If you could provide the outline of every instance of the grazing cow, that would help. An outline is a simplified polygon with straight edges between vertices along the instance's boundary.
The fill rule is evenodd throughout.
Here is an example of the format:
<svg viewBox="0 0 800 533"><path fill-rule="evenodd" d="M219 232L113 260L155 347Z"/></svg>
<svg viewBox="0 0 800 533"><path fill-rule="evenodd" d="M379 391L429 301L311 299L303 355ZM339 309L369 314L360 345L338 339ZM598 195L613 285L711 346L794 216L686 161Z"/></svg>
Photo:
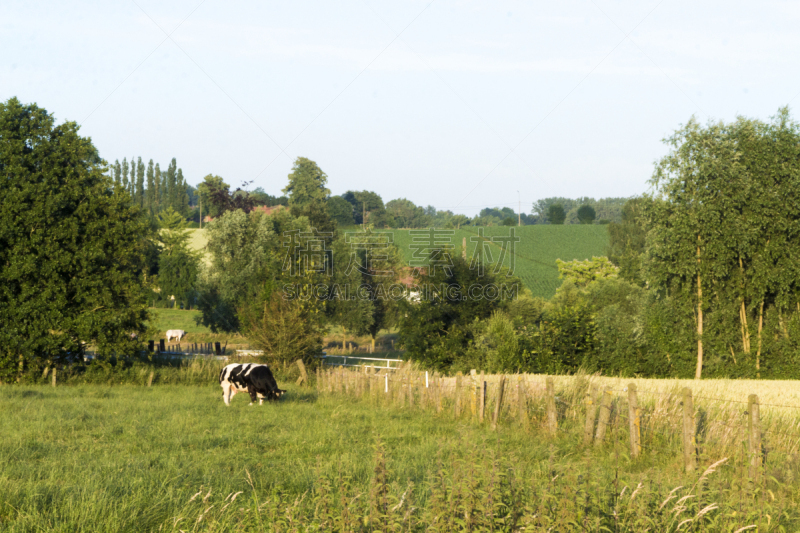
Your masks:
<svg viewBox="0 0 800 533"><path fill-rule="evenodd" d="M230 405L230 401L237 392L246 390L249 394L252 406L258 398L260 406L264 399L271 400L279 399L286 391L279 389L269 367L262 364L229 364L222 369L218 380L223 390L223 399L226 405Z"/></svg>
<svg viewBox="0 0 800 533"><path fill-rule="evenodd" d="M187 334L184 330L169 330L166 332L167 342L170 342L172 338L176 338L180 343L181 338Z"/></svg>

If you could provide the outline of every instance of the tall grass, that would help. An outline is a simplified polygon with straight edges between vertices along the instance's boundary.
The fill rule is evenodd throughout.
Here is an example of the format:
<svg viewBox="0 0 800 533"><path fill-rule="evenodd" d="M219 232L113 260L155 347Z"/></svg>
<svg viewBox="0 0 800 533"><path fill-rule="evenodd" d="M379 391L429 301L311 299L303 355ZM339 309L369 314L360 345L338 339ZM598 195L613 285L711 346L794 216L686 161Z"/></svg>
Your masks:
<svg viewBox="0 0 800 533"><path fill-rule="evenodd" d="M752 526L762 531L797 531L800 526L800 465L797 454L767 439L764 474L756 484L748 480L740 435L716 433L714 439L702 437L698 471L684 473L679 440L671 430L677 412L668 395L641 400L645 420L643 456L632 460L628 451L623 395L618 397L607 440L602 446L583 446L581 435L585 392L591 388L591 376L557 383L560 432L551 438L544 430L543 400L533 386L525 402L527 424L520 423L513 387L497 428L478 423L471 411L469 389L464 387L460 414L456 416L452 400L415 389L409 405L408 391L394 379L387 395L383 375L366 388L362 380L319 381L321 392L291 385L292 374L280 374L279 385L290 390L284 401L249 408L249 399L236 396L230 407L224 406L216 379L221 362L195 361L162 369L165 375L152 386L81 383L73 386L0 386L0 530L5 531L668 531L735 531ZM709 413L707 423L718 416L709 405L697 404Z"/></svg>

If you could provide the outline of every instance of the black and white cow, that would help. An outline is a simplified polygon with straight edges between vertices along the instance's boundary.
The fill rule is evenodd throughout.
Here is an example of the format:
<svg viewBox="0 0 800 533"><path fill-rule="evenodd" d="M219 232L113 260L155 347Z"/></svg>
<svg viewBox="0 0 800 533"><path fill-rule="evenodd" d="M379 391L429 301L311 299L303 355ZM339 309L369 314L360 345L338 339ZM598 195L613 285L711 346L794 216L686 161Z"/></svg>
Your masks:
<svg viewBox="0 0 800 533"><path fill-rule="evenodd" d="M252 406L258 398L260 406L264 399L271 400L279 399L286 391L279 389L269 367L262 364L229 364L222 369L218 380L223 390L223 399L226 405L230 405L231 398L239 391L248 391Z"/></svg>

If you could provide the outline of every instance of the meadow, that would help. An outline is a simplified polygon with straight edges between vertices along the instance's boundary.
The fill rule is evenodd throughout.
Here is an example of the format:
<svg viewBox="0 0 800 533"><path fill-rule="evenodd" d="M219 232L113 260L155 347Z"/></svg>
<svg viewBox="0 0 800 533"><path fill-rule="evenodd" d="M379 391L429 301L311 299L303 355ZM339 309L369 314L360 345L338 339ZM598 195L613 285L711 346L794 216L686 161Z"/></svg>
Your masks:
<svg viewBox="0 0 800 533"><path fill-rule="evenodd" d="M800 531L800 466L796 449L781 448L765 437L766 458L760 481L749 482L746 475L746 457L735 452L743 443L703 441L696 472L684 472L680 443L660 427L648 426L643 455L633 459L628 451L625 419L612 418L607 440L600 446L583 445L581 403L588 383L620 387L622 383L602 383L591 377L555 377L559 410L559 433L549 437L535 388L526 407L526 423L520 423L514 408L501 412L496 430L463 407L458 417L447 402L439 412L421 390L411 406L395 391L386 396L382 385L368 389L322 379L315 388L293 387L294 374L278 374L279 384L290 393L278 403L249 407L247 395L237 395L229 408L224 406L216 379L221 362L193 361L159 369L152 387L146 387L147 368L133 369L114 385L78 384L69 386L21 385L0 387L0 530L5 531L708 531ZM698 397L729 393L733 401L750 388L720 381L694 384L698 412L715 419L723 407ZM767 386L791 390L792 396L776 395L771 400L794 401L800 383L771 381ZM669 418L664 402L641 398L645 412ZM640 380L640 389L656 391L675 386L666 380ZM787 413L782 429L796 428L798 418ZM776 429L765 405L765 429ZM543 381L545 376L527 376L530 381Z"/></svg>

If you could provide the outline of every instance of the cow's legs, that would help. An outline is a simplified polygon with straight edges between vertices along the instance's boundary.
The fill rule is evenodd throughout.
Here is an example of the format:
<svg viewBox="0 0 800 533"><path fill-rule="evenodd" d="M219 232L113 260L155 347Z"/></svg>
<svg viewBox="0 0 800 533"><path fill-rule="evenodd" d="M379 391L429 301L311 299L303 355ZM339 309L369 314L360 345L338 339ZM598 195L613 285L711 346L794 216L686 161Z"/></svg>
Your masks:
<svg viewBox="0 0 800 533"><path fill-rule="evenodd" d="M251 403L250 404L251 406L255 403L258 398L258 394L257 394L256 390L252 384L248 384L247 389L251 399Z"/></svg>

